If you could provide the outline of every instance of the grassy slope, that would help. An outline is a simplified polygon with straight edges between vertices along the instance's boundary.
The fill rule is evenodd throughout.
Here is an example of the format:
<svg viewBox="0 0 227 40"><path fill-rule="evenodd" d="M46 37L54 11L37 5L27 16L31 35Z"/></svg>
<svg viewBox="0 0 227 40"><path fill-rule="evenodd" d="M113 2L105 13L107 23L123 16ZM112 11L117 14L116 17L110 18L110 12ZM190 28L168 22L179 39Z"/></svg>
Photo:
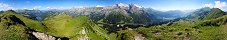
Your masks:
<svg viewBox="0 0 227 40"><path fill-rule="evenodd" d="M189 15L188 18L193 21L199 22L200 21L206 20L215 19L224 15L225 15L227 14L220 9L218 8L212 8L210 11L202 10L194 12L192 13L194 14Z"/></svg>
<svg viewBox="0 0 227 40"><path fill-rule="evenodd" d="M221 9L215 8L213 9L212 10L212 11L208 13L209 14L205 16L204 19L204 20L208 20L213 19L220 17L224 15L226 15L225 12L224 13Z"/></svg>
<svg viewBox="0 0 227 40"><path fill-rule="evenodd" d="M1 15L8 16L13 16L13 15L20 19L22 22L23 20L23 22L26 26L27 27L28 27L35 30L40 32L44 32L46 30L44 26L43 26L41 22L27 18L22 15L18 14L17 15L14 11L10 10L11 11L7 11Z"/></svg>
<svg viewBox="0 0 227 40"><path fill-rule="evenodd" d="M44 25L46 26L48 30L47 29L48 32L47 33L51 35L53 35L59 37L69 37L77 35L74 33L77 33L81 30L79 29L83 29L79 26L81 25L73 25L77 23L73 20L75 19L72 19L72 17L68 15L64 14L59 14L59 15L52 17L50 17L50 18L43 21Z"/></svg>
<svg viewBox="0 0 227 40"><path fill-rule="evenodd" d="M47 19L43 21L44 26L43 24L42 26L42 23L38 21L27 18L22 15L18 14L14 13L16 12L10 11L8 11L3 14L0 15L4 17L0 18L3 19L5 17L9 17L13 15L20 19L25 25L27 27L31 29L35 29L33 30L40 32L44 32L57 37L65 37L72 38L72 40L73 40L73 38L77 39L78 36L80 36L82 35L78 32L80 32L82 28L85 28L88 36L90 39L103 40L107 39L110 40L112 39L113 40L116 38L109 38L109 37L106 30L103 29L98 26L100 25L97 25L91 21L85 16L78 16L75 18L74 18L71 16L64 14L60 14L52 17L51 15L48 19ZM5 36L0 38L8 39L12 38L14 39L18 39L18 37L22 36L23 33L24 32L20 31L18 35L16 31L15 33L13 32L1 29L1 33L2 35L0 36ZM8 18L7 20L1 20L1 26L2 28L6 26L3 25L7 25L4 23L11 22ZM20 26L14 26L17 27L22 27ZM8 35L6 36L3 35ZM25 38L27 37L22 37ZM10 32L12 33L9 33ZM20 33L21 32L22 32L22 33Z"/></svg>
<svg viewBox="0 0 227 40"><path fill-rule="evenodd" d="M12 19L9 18L12 17L14 13L15 12L9 11L7 11L2 14L0 14L0 19L1 17L0 22L1 20L0 25L0 39L3 40L28 40L28 35L26 33L27 31L26 30L27 28L26 27L22 25L17 23L15 25L12 20Z"/></svg>
<svg viewBox="0 0 227 40"><path fill-rule="evenodd" d="M201 23L200 24L200 25L205 26L218 26L223 25L227 23L227 15L225 15L216 19L208 20L206 20Z"/></svg>
<svg viewBox="0 0 227 40"><path fill-rule="evenodd" d="M17 17L24 22L26 26L39 32L46 32L46 30L45 26L43 26L41 22L27 18L21 15L16 15L16 17Z"/></svg>
<svg viewBox="0 0 227 40"><path fill-rule="evenodd" d="M181 40L185 39L198 40L196 39L203 40L226 40L227 36L226 38L226 31L224 31L224 28L227 28L223 26L219 27L220 26L201 26L197 27L197 24L199 23L196 23L188 21L180 21L178 22L173 23L171 26L163 26L165 25L160 26L156 26L148 28L137 28L136 31L140 32L144 34L145 34L146 39L149 40L155 40L159 39L166 40L174 40L176 39Z"/></svg>
<svg viewBox="0 0 227 40"><path fill-rule="evenodd" d="M28 35L26 34L25 27L21 25L14 25L8 26L8 27L9 28L4 28L2 27L7 27L7 26L2 26L5 24L0 23L0 28L1 26L0 31L0 39L3 40L28 40Z"/></svg>
<svg viewBox="0 0 227 40"><path fill-rule="evenodd" d="M96 40L100 40L111 39L110 37L109 39L107 32L103 29L101 28L90 20L85 16L76 16L75 18L66 14L63 13L55 16L50 17L43 21L44 25L46 26L48 30L47 30L48 32L47 33L54 36L59 37L67 37L71 39L72 40L77 40L79 37L84 36L86 35L90 38L88 39ZM86 34L84 35L85 34L80 34L80 32L84 27L86 31Z"/></svg>

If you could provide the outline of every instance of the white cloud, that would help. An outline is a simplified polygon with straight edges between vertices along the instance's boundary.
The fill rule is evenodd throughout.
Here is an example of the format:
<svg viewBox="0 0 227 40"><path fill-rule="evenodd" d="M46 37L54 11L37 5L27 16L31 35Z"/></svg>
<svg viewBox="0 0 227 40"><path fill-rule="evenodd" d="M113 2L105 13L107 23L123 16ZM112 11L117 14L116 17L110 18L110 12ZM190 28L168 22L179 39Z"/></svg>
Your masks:
<svg viewBox="0 0 227 40"><path fill-rule="evenodd" d="M90 7L88 6L75 6L73 7L71 8L81 8Z"/></svg>
<svg viewBox="0 0 227 40"><path fill-rule="evenodd" d="M26 9L28 8L24 8L22 9Z"/></svg>
<svg viewBox="0 0 227 40"><path fill-rule="evenodd" d="M43 6L34 6L33 9L36 10L41 8Z"/></svg>
<svg viewBox="0 0 227 40"><path fill-rule="evenodd" d="M226 7L226 2L215 1L215 7L219 8Z"/></svg>
<svg viewBox="0 0 227 40"><path fill-rule="evenodd" d="M223 9L221 10L227 11L227 6L226 2L216 1L215 0L214 4L210 3L206 4L204 4L205 7L218 8Z"/></svg>
<svg viewBox="0 0 227 40"><path fill-rule="evenodd" d="M204 4L205 7L214 7L212 5L214 4L209 3L208 4Z"/></svg>
<svg viewBox="0 0 227 40"><path fill-rule="evenodd" d="M45 7L48 9L59 9L56 7Z"/></svg>
<svg viewBox="0 0 227 40"><path fill-rule="evenodd" d="M46 7L46 9L51 10L58 9L59 10L63 10L68 8L64 7Z"/></svg>
<svg viewBox="0 0 227 40"><path fill-rule="evenodd" d="M14 8L9 5L10 4L0 3L0 4L0 10L7 10L12 9Z"/></svg>
<svg viewBox="0 0 227 40"><path fill-rule="evenodd" d="M51 9L51 7L46 7L47 9Z"/></svg>
<svg viewBox="0 0 227 40"><path fill-rule="evenodd" d="M101 5L97 5L94 7L104 7Z"/></svg>

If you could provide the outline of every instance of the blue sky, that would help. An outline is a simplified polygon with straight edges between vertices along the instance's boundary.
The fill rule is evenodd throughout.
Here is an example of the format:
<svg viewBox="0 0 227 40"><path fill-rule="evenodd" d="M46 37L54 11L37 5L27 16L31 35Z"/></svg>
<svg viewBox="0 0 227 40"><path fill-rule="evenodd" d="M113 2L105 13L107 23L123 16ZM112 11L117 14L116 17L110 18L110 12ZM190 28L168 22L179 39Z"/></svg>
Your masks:
<svg viewBox="0 0 227 40"><path fill-rule="evenodd" d="M118 3L131 4L136 4L143 7L147 8L151 8L159 10L188 10L201 8L205 6L208 7L215 7L223 9L227 9L227 3L226 5L227 0L0 0L0 10L15 9L45 9L43 10L50 8L70 8L74 7L89 6L98 6L96 5L105 6L110 6ZM223 4L220 6L223 6L224 4L224 7L219 7L220 5L217 4L216 1L219 1L219 4Z"/></svg>

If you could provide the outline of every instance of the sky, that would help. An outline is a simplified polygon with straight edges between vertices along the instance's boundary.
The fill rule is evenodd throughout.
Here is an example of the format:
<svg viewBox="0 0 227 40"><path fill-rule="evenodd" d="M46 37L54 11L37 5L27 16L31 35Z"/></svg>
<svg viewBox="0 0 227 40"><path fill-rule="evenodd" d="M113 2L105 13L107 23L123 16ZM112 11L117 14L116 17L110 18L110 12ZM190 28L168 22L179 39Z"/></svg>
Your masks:
<svg viewBox="0 0 227 40"><path fill-rule="evenodd" d="M227 9L227 0L0 0L0 10L18 9L38 9L42 10L53 9L66 9L74 7L84 7L101 6L109 6L114 5L119 3L128 4L136 4L145 8L153 8L153 9L166 11L171 10L189 10L198 9L204 7L220 8L221 9L226 11Z"/></svg>

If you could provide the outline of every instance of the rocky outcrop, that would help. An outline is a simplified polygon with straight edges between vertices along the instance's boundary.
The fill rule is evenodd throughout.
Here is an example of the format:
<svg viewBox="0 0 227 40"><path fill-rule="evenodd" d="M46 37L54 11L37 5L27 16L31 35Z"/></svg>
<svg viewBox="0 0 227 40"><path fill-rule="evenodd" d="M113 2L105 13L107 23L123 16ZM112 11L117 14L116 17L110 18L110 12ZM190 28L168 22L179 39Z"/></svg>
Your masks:
<svg viewBox="0 0 227 40"><path fill-rule="evenodd" d="M134 40L144 40L145 37L142 36L142 34L138 34L140 33L134 35Z"/></svg>
<svg viewBox="0 0 227 40"><path fill-rule="evenodd" d="M32 32L33 35L40 40L62 40L60 39L56 39L55 37L42 33L36 32Z"/></svg>
<svg viewBox="0 0 227 40"><path fill-rule="evenodd" d="M81 36L82 34L83 36L78 37L78 40L90 40L88 36L86 35L86 31L84 27L83 28L80 32Z"/></svg>
<svg viewBox="0 0 227 40"><path fill-rule="evenodd" d="M139 10L141 10L140 7L135 4L129 4L128 13L133 13L138 12L136 13L141 12L143 12Z"/></svg>

